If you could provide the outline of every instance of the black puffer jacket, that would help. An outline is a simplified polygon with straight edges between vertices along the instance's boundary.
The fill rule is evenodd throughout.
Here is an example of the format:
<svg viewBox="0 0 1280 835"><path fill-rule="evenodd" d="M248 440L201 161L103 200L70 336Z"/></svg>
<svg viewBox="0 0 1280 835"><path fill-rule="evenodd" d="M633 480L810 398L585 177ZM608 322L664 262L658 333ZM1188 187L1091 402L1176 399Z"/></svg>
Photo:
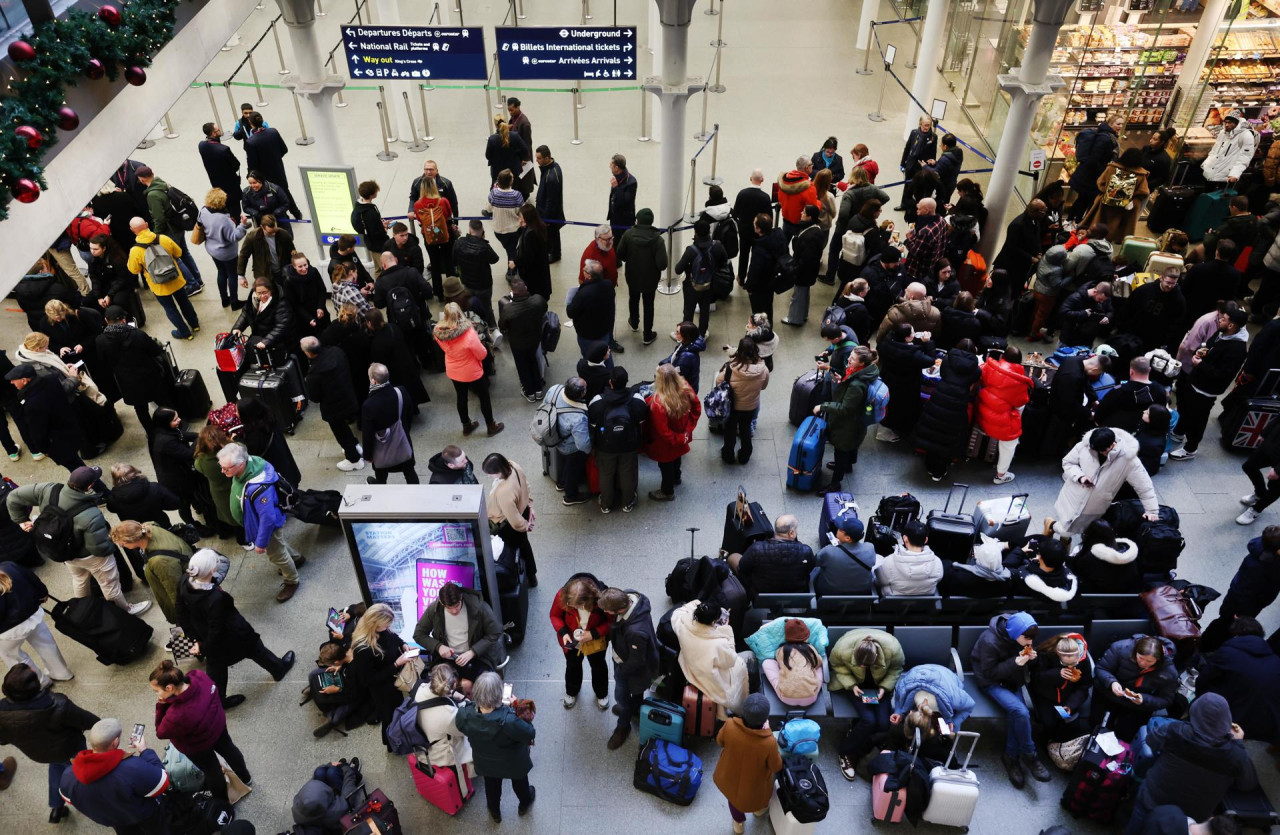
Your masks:
<svg viewBox="0 0 1280 835"><path fill-rule="evenodd" d="M923 341L902 342L894 339L889 339L881 342L878 348L879 357L880 377L890 390L892 397L919 398L921 383L921 370L933 365L936 358L936 353L932 342Z"/></svg>
<svg viewBox="0 0 1280 835"><path fill-rule="evenodd" d="M304 382L307 398L320 405L320 413L323 420L347 420L355 416L359 409L359 403L351 378L346 356L340 348L322 346L318 355L310 361L310 367Z"/></svg>
<svg viewBox="0 0 1280 835"><path fill-rule="evenodd" d="M234 330L252 333L248 344L256 346L259 342L263 343L269 348L280 346L290 350L297 346L291 345L294 326L293 314L286 300L278 294L272 297L266 308L260 310L256 300L246 302L233 326Z"/></svg>
<svg viewBox="0 0 1280 835"><path fill-rule="evenodd" d="M1131 638L1114 642L1096 666L1095 673L1099 688L1109 691L1112 684L1118 681L1121 685L1143 695L1142 708L1152 713L1168 707L1177 691L1178 673L1174 665L1175 647L1168 639L1160 639L1164 645L1164 657L1151 672L1142 674L1133 658L1135 644L1143 635L1136 635ZM1142 684L1136 684L1140 676Z"/></svg>
<svg viewBox="0 0 1280 835"><path fill-rule="evenodd" d="M625 590L628 595L635 595L637 599L628 617L616 616L609 634L612 651L622 660L614 662L615 676L620 674L624 677L632 694L643 693L659 673L658 644L649 599L637 591Z"/></svg>
<svg viewBox="0 0 1280 835"><path fill-rule="evenodd" d="M508 295L498 301L498 312L499 327L513 351L526 351L533 350L540 344L547 310L547 302L541 295L532 294L518 298Z"/></svg>
<svg viewBox="0 0 1280 835"><path fill-rule="evenodd" d="M327 290L319 272L314 266L310 266L306 274L299 274L292 264L285 271L283 293L299 335L317 335L328 323L330 318L326 304ZM316 321L316 327L309 325L312 320ZM317 316L317 311L323 311L322 315Z"/></svg>
<svg viewBox="0 0 1280 835"><path fill-rule="evenodd" d="M929 401L924 404L916 431L917 446L928 452L953 459L963 456L968 439L970 422L969 408L973 395L974 387L981 378L981 370L976 354L953 347L942 360L940 380Z"/></svg>
<svg viewBox="0 0 1280 835"><path fill-rule="evenodd" d="M218 586L206 590L193 588L185 576L179 583L176 607L177 623L187 635L198 640L203 655L230 664L247 657L259 638L258 634L237 609L231 596Z"/></svg>
<svg viewBox="0 0 1280 835"><path fill-rule="evenodd" d="M565 310L573 320L579 336L585 339L601 340L611 334L614 328L616 291L612 282L602 276L581 285Z"/></svg>
<svg viewBox="0 0 1280 835"><path fill-rule="evenodd" d="M940 333L936 338L937 347L944 349L950 349L963 339L970 339L976 346L983 335L983 327L975 312L963 311L951 306L942 309Z"/></svg>
<svg viewBox="0 0 1280 835"><path fill-rule="evenodd" d="M1029 667L1016 664L1015 659L1023 648L1017 641L1008 637L1005 627L1008 616L1001 614L992 618L987 629L975 643L969 659L973 669L975 681L980 687L1001 686L1016 692L1027 682Z"/></svg>
<svg viewBox="0 0 1280 835"><path fill-rule="evenodd" d="M1088 550L1079 552L1071 562L1071 568L1079 582L1080 594L1136 594L1145 589L1141 569L1137 562L1138 549L1132 540L1120 538L1113 547L1102 543L1093 543Z"/></svg>
<svg viewBox="0 0 1280 835"><path fill-rule="evenodd" d="M153 401L168 402L169 380L164 370L163 358L164 350L159 343L139 329L125 325L109 325L96 339L98 351L104 363L112 368L123 399L128 405L138 405Z"/></svg>
<svg viewBox="0 0 1280 835"><path fill-rule="evenodd" d="M459 275L463 285L469 289L487 295L493 291L492 265L498 263L499 256L487 239L467 234L457 238L454 244L453 251L454 262L459 270Z"/></svg>
<svg viewBox="0 0 1280 835"><path fill-rule="evenodd" d="M807 544L792 540L770 539L751 543L743 555L738 567L738 576L751 599L759 592L794 592L807 590L809 575L817 563L812 550Z"/></svg>
<svg viewBox="0 0 1280 835"><path fill-rule="evenodd" d="M754 238L750 243L752 250L744 287L751 293L762 293L767 290L771 291L774 278L778 271L778 260L787 250L787 241L781 230L775 228L766 235Z"/></svg>
<svg viewBox="0 0 1280 835"><path fill-rule="evenodd" d="M173 491L164 485L152 482L144 478L114 486L109 494L106 504L107 510L117 515L120 519L142 522L153 522L168 526L170 520L166 511L179 509L179 498Z"/></svg>
<svg viewBox="0 0 1280 835"><path fill-rule="evenodd" d="M80 293L66 285L55 275L39 275L33 274L22 277L14 287L11 294L27 317L29 329L35 332L44 318L44 307L47 302L54 299L62 301L73 309L79 308L81 301Z"/></svg>
<svg viewBox="0 0 1280 835"><path fill-rule="evenodd" d="M16 702L9 699L0 699L0 744L12 745L33 761L44 764L65 763L86 747L83 733L99 721L99 717L79 707L63 694L44 691L30 701Z"/></svg>
<svg viewBox="0 0 1280 835"><path fill-rule="evenodd" d="M150 452L157 477L157 481L180 495L188 493L194 486L196 475L193 468L194 456L194 434L165 426L154 426Z"/></svg>

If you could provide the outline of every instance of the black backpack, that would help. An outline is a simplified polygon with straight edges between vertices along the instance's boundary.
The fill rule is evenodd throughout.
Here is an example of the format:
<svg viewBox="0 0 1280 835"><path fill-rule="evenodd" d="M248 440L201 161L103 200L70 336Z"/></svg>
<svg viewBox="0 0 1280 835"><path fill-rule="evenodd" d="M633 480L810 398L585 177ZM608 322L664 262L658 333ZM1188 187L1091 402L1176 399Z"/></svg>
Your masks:
<svg viewBox="0 0 1280 835"><path fill-rule="evenodd" d="M34 522L30 532L34 540L37 552L43 557L54 562L65 562L80 557L74 523L75 514L58 506L60 495L63 485L57 483L53 488L48 504L44 506Z"/></svg>
<svg viewBox="0 0 1280 835"><path fill-rule="evenodd" d="M775 294L783 294L795 286L798 273L798 262L790 253L782 252L776 260L776 270L772 282L772 289Z"/></svg>
<svg viewBox="0 0 1280 835"><path fill-rule="evenodd" d="M909 493L886 496L881 499L875 514L877 520L895 532L902 533L907 523L919 519L921 512L921 505L918 499Z"/></svg>
<svg viewBox="0 0 1280 835"><path fill-rule="evenodd" d="M633 398L628 398L607 408L600 424L593 445L605 452L618 453L629 453L638 451L642 443L641 426L633 419L630 408Z"/></svg>
<svg viewBox="0 0 1280 835"><path fill-rule="evenodd" d="M198 214L198 207L192 198L174 186L167 186L168 218L171 225L183 231L193 231L196 225Z"/></svg>
<svg viewBox="0 0 1280 835"><path fill-rule="evenodd" d="M1111 257L1097 251L1095 256L1087 262L1074 286L1078 287L1085 287L1100 281L1112 281L1115 276L1115 265Z"/></svg>
<svg viewBox="0 0 1280 835"><path fill-rule="evenodd" d="M1179 557L1185 546L1185 540L1176 527L1164 521L1153 522L1144 520L1140 526L1136 540L1138 551L1138 563L1144 574L1162 574L1176 569Z"/></svg>
<svg viewBox="0 0 1280 835"><path fill-rule="evenodd" d="M691 259L688 271L688 276L693 290L697 292L704 292L711 289L716 266L709 245L705 250L697 245L691 245Z"/></svg>
<svg viewBox="0 0 1280 835"><path fill-rule="evenodd" d="M399 286L389 289L387 296L387 308L390 320L407 332L416 332L420 325L420 310L409 288L404 286Z"/></svg>
<svg viewBox="0 0 1280 835"><path fill-rule="evenodd" d="M728 257L732 258L738 255L740 246L736 222L731 218L726 218L716 223L712 233L713 240L718 241L724 248Z"/></svg>
<svg viewBox="0 0 1280 835"><path fill-rule="evenodd" d="M824 820L829 810L829 798L825 781L817 765L805 756L786 756L783 760L783 767L778 776L778 799L784 811L790 813L799 823L811 823Z"/></svg>

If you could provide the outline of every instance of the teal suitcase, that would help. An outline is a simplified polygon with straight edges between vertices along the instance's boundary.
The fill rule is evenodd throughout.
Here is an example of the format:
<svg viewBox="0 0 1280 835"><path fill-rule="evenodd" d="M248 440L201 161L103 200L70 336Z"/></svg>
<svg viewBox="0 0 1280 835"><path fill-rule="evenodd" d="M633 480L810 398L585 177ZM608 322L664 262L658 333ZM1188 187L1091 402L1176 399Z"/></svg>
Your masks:
<svg viewBox="0 0 1280 835"><path fill-rule="evenodd" d="M1236 192L1228 190L1221 190L1198 195L1187 217L1185 230L1191 242L1200 242L1207 231L1220 225L1228 216L1230 200L1235 196Z"/></svg>

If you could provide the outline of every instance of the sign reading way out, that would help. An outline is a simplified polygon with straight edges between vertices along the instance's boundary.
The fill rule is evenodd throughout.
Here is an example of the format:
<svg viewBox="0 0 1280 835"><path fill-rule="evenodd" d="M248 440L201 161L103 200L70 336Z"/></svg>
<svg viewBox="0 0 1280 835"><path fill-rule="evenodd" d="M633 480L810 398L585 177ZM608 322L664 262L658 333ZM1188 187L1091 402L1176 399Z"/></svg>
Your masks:
<svg viewBox="0 0 1280 835"><path fill-rule="evenodd" d="M566 26L562 27L495 27L500 75L504 81L606 79L633 80L639 76L635 28L627 26L609 27Z"/></svg>
<svg viewBox="0 0 1280 835"><path fill-rule="evenodd" d="M422 79L485 80L487 76L483 31L481 27L459 28L407 27L401 26L342 26L342 37L350 75L354 79L384 79L405 80Z"/></svg>

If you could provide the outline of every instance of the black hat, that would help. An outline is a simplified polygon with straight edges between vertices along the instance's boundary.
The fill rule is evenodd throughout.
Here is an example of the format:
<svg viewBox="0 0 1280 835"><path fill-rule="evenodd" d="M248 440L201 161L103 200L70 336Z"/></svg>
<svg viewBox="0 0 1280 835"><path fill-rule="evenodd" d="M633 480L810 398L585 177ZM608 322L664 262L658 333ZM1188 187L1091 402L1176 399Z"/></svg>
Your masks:
<svg viewBox="0 0 1280 835"><path fill-rule="evenodd" d="M37 376L34 364L30 363L21 363L5 374L5 380L10 381L33 378Z"/></svg>

